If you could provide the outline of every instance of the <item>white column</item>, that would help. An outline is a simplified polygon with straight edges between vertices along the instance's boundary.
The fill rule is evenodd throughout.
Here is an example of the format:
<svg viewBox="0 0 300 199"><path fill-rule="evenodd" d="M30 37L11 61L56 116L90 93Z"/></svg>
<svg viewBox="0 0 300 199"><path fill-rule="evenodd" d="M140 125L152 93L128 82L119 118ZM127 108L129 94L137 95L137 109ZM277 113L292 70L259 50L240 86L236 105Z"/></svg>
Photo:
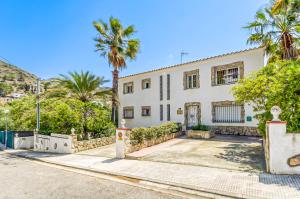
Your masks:
<svg viewBox="0 0 300 199"><path fill-rule="evenodd" d="M131 129L129 129L125 127L125 123L126 123L124 119L122 119L121 124L122 127L116 129L116 158L125 158L126 146L126 140L128 139L127 136L127 132Z"/></svg>

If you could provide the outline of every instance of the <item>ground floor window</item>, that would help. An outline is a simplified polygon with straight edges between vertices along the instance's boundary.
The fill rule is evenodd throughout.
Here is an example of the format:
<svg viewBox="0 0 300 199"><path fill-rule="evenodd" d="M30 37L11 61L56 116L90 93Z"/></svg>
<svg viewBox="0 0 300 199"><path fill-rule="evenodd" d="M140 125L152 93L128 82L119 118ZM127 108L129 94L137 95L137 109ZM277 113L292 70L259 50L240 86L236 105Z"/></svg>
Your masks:
<svg viewBox="0 0 300 199"><path fill-rule="evenodd" d="M225 101L221 102L212 102L212 121L216 123L243 123L244 121L245 113L244 109L244 105L238 104L236 102L228 101Z"/></svg>
<svg viewBox="0 0 300 199"><path fill-rule="evenodd" d="M142 106L142 114L140 115L145 116L151 116L151 107L149 106Z"/></svg>
<svg viewBox="0 0 300 199"><path fill-rule="evenodd" d="M133 119L134 117L134 107L132 106L130 107L124 107L123 110L123 118L126 119Z"/></svg>

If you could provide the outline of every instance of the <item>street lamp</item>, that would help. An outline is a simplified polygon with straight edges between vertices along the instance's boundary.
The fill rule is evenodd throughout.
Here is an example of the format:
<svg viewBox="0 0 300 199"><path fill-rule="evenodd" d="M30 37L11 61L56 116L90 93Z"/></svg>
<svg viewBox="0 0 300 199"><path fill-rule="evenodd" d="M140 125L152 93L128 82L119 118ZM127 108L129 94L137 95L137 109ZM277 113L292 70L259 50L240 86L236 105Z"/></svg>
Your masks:
<svg viewBox="0 0 300 199"><path fill-rule="evenodd" d="M5 131L5 148L7 148L7 141L8 137L7 139L8 135L8 131L7 133L8 127L8 116L9 110L7 109L4 110L5 118L5 128L6 126Z"/></svg>

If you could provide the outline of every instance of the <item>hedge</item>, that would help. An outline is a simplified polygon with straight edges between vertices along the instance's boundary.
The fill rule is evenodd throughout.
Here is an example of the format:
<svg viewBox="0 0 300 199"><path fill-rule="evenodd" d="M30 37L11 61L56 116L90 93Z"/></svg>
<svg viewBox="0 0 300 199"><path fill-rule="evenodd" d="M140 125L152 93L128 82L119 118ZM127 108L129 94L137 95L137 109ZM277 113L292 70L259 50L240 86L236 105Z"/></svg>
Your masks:
<svg viewBox="0 0 300 199"><path fill-rule="evenodd" d="M131 131L130 138L131 140L135 140L137 143L141 143L145 140L157 139L165 135L171 134L176 132L179 130L179 126L177 123L173 122L168 122L159 126L144 128L145 127L139 128L133 128Z"/></svg>

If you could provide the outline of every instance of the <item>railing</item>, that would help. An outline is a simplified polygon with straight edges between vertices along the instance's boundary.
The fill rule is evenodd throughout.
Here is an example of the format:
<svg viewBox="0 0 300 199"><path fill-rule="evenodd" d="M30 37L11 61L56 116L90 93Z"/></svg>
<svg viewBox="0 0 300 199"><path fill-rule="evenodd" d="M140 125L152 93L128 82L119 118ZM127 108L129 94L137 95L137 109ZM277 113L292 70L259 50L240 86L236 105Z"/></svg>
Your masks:
<svg viewBox="0 0 300 199"><path fill-rule="evenodd" d="M224 105L220 106L215 106L214 108L215 113L214 115L213 122L224 123L239 123L243 122L242 113L242 106L240 105Z"/></svg>
<svg viewBox="0 0 300 199"><path fill-rule="evenodd" d="M215 81L217 85L229 84L236 83L240 78L240 74L238 72L238 68L232 68L234 69L230 69L227 71L228 70L217 71L216 81Z"/></svg>

